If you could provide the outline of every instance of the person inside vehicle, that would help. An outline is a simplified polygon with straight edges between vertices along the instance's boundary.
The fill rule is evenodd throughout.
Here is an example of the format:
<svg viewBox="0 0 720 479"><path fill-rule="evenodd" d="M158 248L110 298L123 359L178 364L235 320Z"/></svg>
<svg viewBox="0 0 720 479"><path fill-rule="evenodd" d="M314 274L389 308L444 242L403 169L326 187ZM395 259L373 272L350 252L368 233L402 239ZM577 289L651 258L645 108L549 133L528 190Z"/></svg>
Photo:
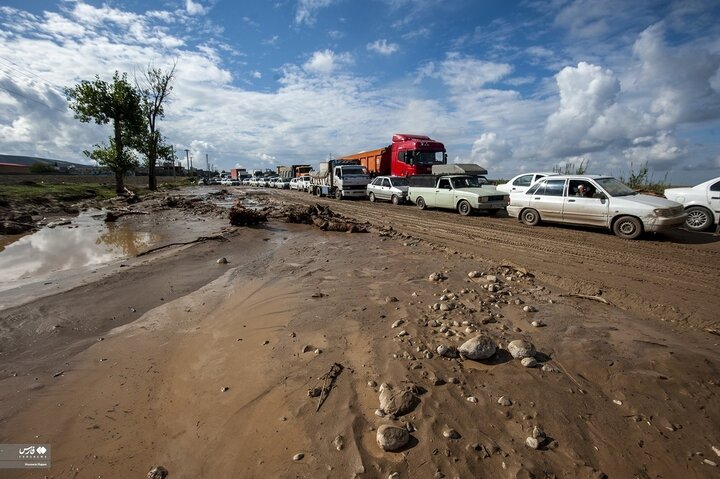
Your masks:
<svg viewBox="0 0 720 479"><path fill-rule="evenodd" d="M589 187L584 184L580 184L577 189L577 191L576 196L581 197L592 197L592 194Z"/></svg>

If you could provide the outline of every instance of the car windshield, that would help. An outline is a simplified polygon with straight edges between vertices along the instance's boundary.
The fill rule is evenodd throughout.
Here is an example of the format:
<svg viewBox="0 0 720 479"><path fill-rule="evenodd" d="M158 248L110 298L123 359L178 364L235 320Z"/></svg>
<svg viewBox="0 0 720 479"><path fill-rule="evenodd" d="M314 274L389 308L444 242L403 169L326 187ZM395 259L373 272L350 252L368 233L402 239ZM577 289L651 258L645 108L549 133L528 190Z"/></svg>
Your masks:
<svg viewBox="0 0 720 479"><path fill-rule="evenodd" d="M625 196L638 194L636 192L626 185L615 178L601 178L594 180L611 196Z"/></svg>
<svg viewBox="0 0 720 479"><path fill-rule="evenodd" d="M396 187L405 186L409 186L409 181L405 178L395 177L391 179L392 185Z"/></svg>
<svg viewBox="0 0 720 479"><path fill-rule="evenodd" d="M475 188L480 187L489 182L483 177L465 176L463 177L456 177L452 178L452 184L454 188Z"/></svg>

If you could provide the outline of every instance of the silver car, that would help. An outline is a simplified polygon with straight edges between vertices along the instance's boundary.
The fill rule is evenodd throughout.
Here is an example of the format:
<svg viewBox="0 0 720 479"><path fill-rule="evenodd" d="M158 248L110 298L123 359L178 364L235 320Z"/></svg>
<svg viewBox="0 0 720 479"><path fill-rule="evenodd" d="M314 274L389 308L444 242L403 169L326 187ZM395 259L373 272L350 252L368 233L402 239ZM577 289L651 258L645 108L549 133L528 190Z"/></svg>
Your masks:
<svg viewBox="0 0 720 479"><path fill-rule="evenodd" d="M534 226L541 221L594 226L608 228L617 236L627 239L636 239L644 232L656 232L674 228L683 225L687 216L681 204L663 198L637 193L615 178L606 176L586 175L564 175L543 178L524 193L512 193L507 211L511 217L515 217L527 225Z"/></svg>
<svg viewBox="0 0 720 479"><path fill-rule="evenodd" d="M550 172L539 172L535 173L524 173L516 176L507 183L497 185L497 190L509 193L523 193L529 189L534 183L547 176L558 176L558 173Z"/></svg>
<svg viewBox="0 0 720 479"><path fill-rule="evenodd" d="M377 176L367 187L367 193L368 199L372 202L379 200L385 200L390 201L396 205L406 201L409 184L407 179L403 177L393 176Z"/></svg>

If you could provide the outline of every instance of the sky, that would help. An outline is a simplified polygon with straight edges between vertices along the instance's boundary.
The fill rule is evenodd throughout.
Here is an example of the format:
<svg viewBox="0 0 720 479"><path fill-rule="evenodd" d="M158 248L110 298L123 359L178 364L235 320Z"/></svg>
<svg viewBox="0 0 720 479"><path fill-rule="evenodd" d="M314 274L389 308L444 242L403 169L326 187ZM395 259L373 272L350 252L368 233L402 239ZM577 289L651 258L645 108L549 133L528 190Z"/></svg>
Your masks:
<svg viewBox="0 0 720 479"><path fill-rule="evenodd" d="M647 163L653 180L691 185L720 175L720 2L716 0L657 1L645 0L251 0L107 0L0 0L0 153L91 163L81 153L112 135L111 125L84 124L74 119L62 89L96 77L109 81L116 70L137 79L150 67L168 70L176 63L173 88L160 129L185 163L187 149L195 167L264 169L286 164L318 164L330 155L337 156L388 146L394 133L421 133L445 144L450 162L481 164L492 178L509 178L522 172L547 171L556 166L587 164L591 173L625 176Z"/></svg>

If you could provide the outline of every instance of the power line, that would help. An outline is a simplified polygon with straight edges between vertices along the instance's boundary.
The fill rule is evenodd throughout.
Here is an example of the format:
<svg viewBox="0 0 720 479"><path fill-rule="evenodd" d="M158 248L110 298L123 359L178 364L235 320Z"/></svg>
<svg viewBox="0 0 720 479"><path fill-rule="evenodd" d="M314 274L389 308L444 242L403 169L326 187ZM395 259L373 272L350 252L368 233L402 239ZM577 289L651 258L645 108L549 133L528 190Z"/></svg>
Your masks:
<svg viewBox="0 0 720 479"><path fill-rule="evenodd" d="M63 88L43 78L36 74L31 71L25 69L13 61L7 58L0 55L0 63L11 70L13 70L31 80L36 79L42 82L53 89L57 90L59 92L63 92ZM12 66L8 65L9 63L18 68L13 68ZM10 72L6 72L12 76Z"/></svg>
<svg viewBox="0 0 720 479"><path fill-rule="evenodd" d="M66 111L60 110L39 100L30 97L20 92L13 90L7 88L1 85L0 84L0 89L4 90L10 93L17 95L26 99L40 104L65 115Z"/></svg>

